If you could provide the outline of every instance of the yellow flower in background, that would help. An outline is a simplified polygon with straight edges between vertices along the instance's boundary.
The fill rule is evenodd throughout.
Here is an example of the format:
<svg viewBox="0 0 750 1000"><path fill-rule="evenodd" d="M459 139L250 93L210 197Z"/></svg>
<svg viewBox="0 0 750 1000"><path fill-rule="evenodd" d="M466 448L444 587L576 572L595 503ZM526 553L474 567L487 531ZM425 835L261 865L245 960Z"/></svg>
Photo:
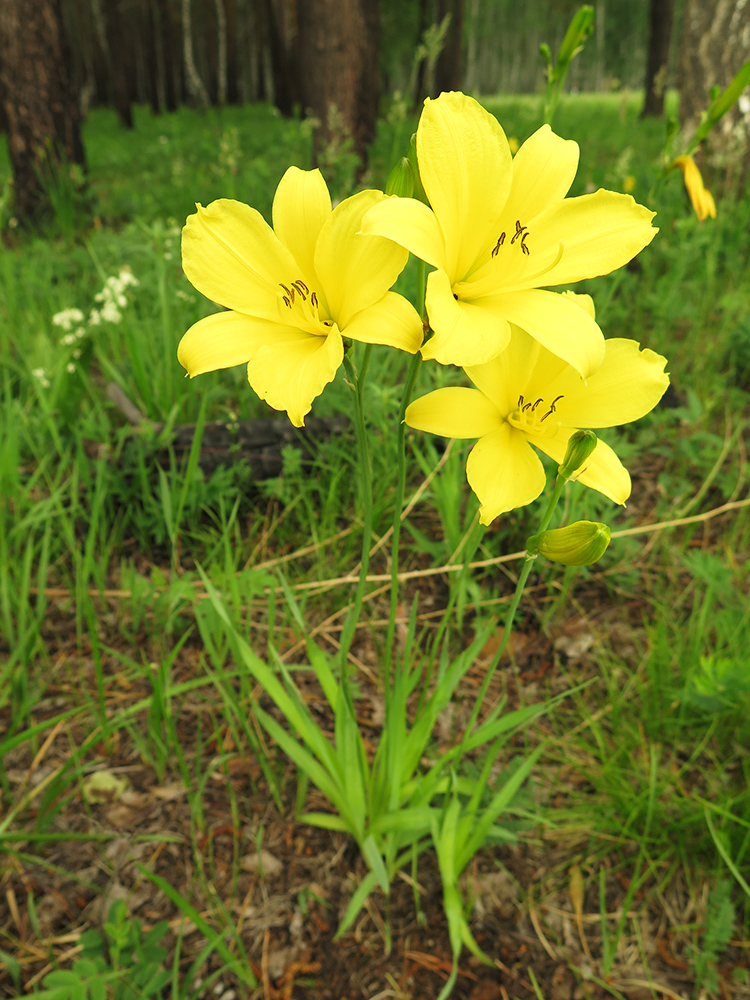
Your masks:
<svg viewBox="0 0 750 1000"><path fill-rule="evenodd" d="M678 167L683 171L684 182L694 210L699 220L704 221L707 217L716 218L716 209L714 200L712 195L704 186L700 171L691 156L680 156L673 161L673 166Z"/></svg>
<svg viewBox="0 0 750 1000"><path fill-rule="evenodd" d="M623 181L623 191L629 194L635 189L637 183L636 179L634 175L627 175Z"/></svg>
<svg viewBox="0 0 750 1000"><path fill-rule="evenodd" d="M417 131L417 156L421 179L432 209L414 199L392 198L382 201L366 214L362 232L388 237L434 267L427 281L426 307L434 335L422 348L423 358L460 366L484 364L502 353L510 339L511 324L521 328L544 347L571 365L584 379L597 370L604 356L604 338L594 319L582 314L570 300L541 286L565 285L609 272L625 264L651 241L657 231L651 224L653 214L626 195L605 191L566 200L577 169L579 151L576 142L562 140L545 125L530 137L512 158L507 139L496 119L471 98L459 93L443 93L435 100L426 100Z"/></svg>
<svg viewBox="0 0 750 1000"><path fill-rule="evenodd" d="M467 465L468 482L480 501L480 523L489 524L500 514L531 503L542 493L546 482L544 469L531 444L560 464L564 459L570 435L577 429L611 427L637 420L656 406L670 382L664 371L666 359L628 339L606 340L604 361L585 384L574 368L539 344L522 330L514 326L508 348L491 362L466 368L466 373L477 388L457 387L438 389L413 402L406 410L406 423L411 427L447 437L480 439L469 454ZM630 476L610 447L600 440L576 479L622 505L631 494ZM569 305L593 319L593 303L589 296L568 294Z"/></svg>
<svg viewBox="0 0 750 1000"><path fill-rule="evenodd" d="M359 192L333 209L326 183L318 170L304 171L292 166L280 181L273 203L273 230L256 210L235 200L217 200L188 218L182 237L183 268L190 281L204 295L229 309L202 319L189 329L178 346L178 359L191 377L210 371L246 363L248 381L258 395L276 409L286 410L293 425L301 427L314 399L333 378L344 356L343 337L372 344L386 344L415 354L423 339L422 323L415 309L401 296L389 291L407 261L407 251L384 239L357 236L364 214L386 195L374 190Z"/></svg>

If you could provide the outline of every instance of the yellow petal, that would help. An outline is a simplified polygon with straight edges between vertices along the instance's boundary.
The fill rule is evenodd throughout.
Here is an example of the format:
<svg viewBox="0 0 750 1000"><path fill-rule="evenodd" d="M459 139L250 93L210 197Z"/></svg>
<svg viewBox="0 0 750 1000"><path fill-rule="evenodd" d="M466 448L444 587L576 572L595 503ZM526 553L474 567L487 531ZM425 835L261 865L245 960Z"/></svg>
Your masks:
<svg viewBox="0 0 750 1000"><path fill-rule="evenodd" d="M707 216L716 217L716 210L714 200L711 194L704 186L700 171L691 156L681 156L675 159L673 166L678 166L683 172L685 185L693 207L699 220L704 221Z"/></svg>
<svg viewBox="0 0 750 1000"><path fill-rule="evenodd" d="M520 397L531 403L545 392L545 387L550 384L555 385L557 377L564 371L571 372L573 378L581 381L576 373L563 361L545 349L536 340L514 325L508 346L500 355L488 363L476 366L470 366L464 369L474 385L492 401L503 417L507 417L521 406ZM550 401L556 393L548 394Z"/></svg>
<svg viewBox="0 0 750 1000"><path fill-rule="evenodd" d="M599 440L595 449L586 462L584 470L576 476L577 481L601 493L618 504L623 505L630 495L631 489L630 476L610 446ZM534 437L533 444L552 458L559 465L564 459L568 441L574 429L561 428L557 435L550 438Z"/></svg>
<svg viewBox="0 0 750 1000"><path fill-rule="evenodd" d="M394 196L385 198L368 210L362 221L361 231L363 235L378 235L393 241L436 268L445 269L446 263L444 240L437 221L434 214L428 206L412 198L399 198Z"/></svg>
<svg viewBox="0 0 750 1000"><path fill-rule="evenodd" d="M493 403L480 391L464 387L448 387L436 390L414 401L406 408L405 421L410 427L446 437L463 439L480 438L500 428L503 420Z"/></svg>
<svg viewBox="0 0 750 1000"><path fill-rule="evenodd" d="M178 361L187 371L191 378L203 373L247 363L259 348L267 344L297 338L299 331L293 328L282 326L275 322L246 316L235 312L227 311L208 316L194 324L183 336L177 350Z"/></svg>
<svg viewBox="0 0 750 1000"><path fill-rule="evenodd" d="M324 223L331 213L331 200L326 183L318 169L306 171L291 166L286 172L278 186L273 203L273 226L278 239L291 251L302 272L299 276L314 286L314 257L316 244Z"/></svg>
<svg viewBox="0 0 750 1000"><path fill-rule="evenodd" d="M423 337L423 328L422 321L413 306L398 293L388 292L380 301L355 315L342 331L343 336L361 342L391 346L414 354L420 347Z"/></svg>
<svg viewBox="0 0 750 1000"><path fill-rule="evenodd" d="M516 218L526 226L538 215L565 197L575 177L579 158L579 148L577 143L571 140L565 140L553 133L548 124L544 125L525 141L514 158L512 184L500 226L511 230Z"/></svg>
<svg viewBox="0 0 750 1000"><path fill-rule="evenodd" d="M426 99L417 132L417 155L421 180L444 237L447 257L444 265L452 281L462 280L488 245L492 245L496 224L507 199L512 179L512 158L506 137L497 120L472 98L460 93L442 93L436 100Z"/></svg>
<svg viewBox="0 0 750 1000"><path fill-rule="evenodd" d="M385 197L381 191L366 190L347 198L337 206L322 228L315 255L315 269L325 292L330 314L342 331L355 314L379 301L396 280L406 264L408 251L389 240L376 236L366 236L361 233L362 220L367 211Z"/></svg>
<svg viewBox="0 0 750 1000"><path fill-rule="evenodd" d="M333 379L343 357L343 344L338 329L334 325L327 337L319 337L299 332L296 337L281 344L268 345L259 349L248 364L248 381L257 394L275 409L287 411L290 420L296 427L303 426L305 415L310 411L313 401Z"/></svg>
<svg viewBox="0 0 750 1000"><path fill-rule="evenodd" d="M503 294L482 300L484 307L524 330L551 352L568 363L585 379L598 369L604 359L604 339L600 328L587 312L562 294L536 289Z"/></svg>
<svg viewBox="0 0 750 1000"><path fill-rule="evenodd" d="M648 349L640 350L637 341L617 338L605 341L605 356L601 366L585 383L569 370L562 372L546 384L538 383L539 395L565 395L565 406L560 408L560 416L567 427L600 428L616 426L634 421L642 417L656 406L669 385L669 377L664 371L667 362L665 358Z"/></svg>
<svg viewBox="0 0 750 1000"><path fill-rule="evenodd" d="M427 281L426 308L434 335L421 349L424 360L433 359L442 364L452 364L460 366L481 364L498 355L506 346L510 337L510 327L500 311L486 307L482 299L474 303L455 300L447 273L438 270L430 273Z"/></svg>
<svg viewBox="0 0 750 1000"><path fill-rule="evenodd" d="M496 430L482 437L470 452L467 463L467 477L471 487L480 500L480 520L482 524L490 524L498 515L533 502L542 492L546 483L546 476L541 462L523 436L506 423Z"/></svg>
<svg viewBox="0 0 750 1000"><path fill-rule="evenodd" d="M272 319L278 316L281 289L279 283L295 280L299 268L291 253L281 244L269 226L257 211L238 201L223 199L212 202L206 209L199 205L197 213L188 217L182 236L182 259L184 272L196 289L213 301L242 313Z"/></svg>
<svg viewBox="0 0 750 1000"><path fill-rule="evenodd" d="M593 194L564 200L536 217L533 226L529 226L528 244L530 251L526 261L530 269L539 269L548 262L552 264L562 247L562 254L558 262L540 278L525 279L522 271L513 285L517 288L566 284L609 273L625 264L649 244L659 230L650 225L655 213L636 203L632 196L600 190Z"/></svg>

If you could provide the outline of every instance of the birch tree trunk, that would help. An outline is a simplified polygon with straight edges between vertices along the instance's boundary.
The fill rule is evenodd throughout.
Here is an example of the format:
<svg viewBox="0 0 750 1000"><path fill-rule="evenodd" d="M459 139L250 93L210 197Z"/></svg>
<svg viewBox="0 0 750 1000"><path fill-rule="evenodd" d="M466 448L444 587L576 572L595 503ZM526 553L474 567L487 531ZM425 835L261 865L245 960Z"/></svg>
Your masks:
<svg viewBox="0 0 750 1000"><path fill-rule="evenodd" d="M81 136L78 96L72 83L71 56L64 34L59 0L3 0L0 4L0 81L8 127L10 152L16 190L16 216L21 220L34 221L48 208L48 200L39 175L66 168L71 163L86 166Z"/></svg>
<svg viewBox="0 0 750 1000"><path fill-rule="evenodd" d="M182 0L182 16L184 60L187 86L191 97L201 109L206 109L209 105L209 98L205 87L198 73L195 62L192 32L191 0Z"/></svg>
<svg viewBox="0 0 750 1000"><path fill-rule="evenodd" d="M215 0L217 23L217 92L218 104L223 107L227 99L227 26L223 0Z"/></svg>

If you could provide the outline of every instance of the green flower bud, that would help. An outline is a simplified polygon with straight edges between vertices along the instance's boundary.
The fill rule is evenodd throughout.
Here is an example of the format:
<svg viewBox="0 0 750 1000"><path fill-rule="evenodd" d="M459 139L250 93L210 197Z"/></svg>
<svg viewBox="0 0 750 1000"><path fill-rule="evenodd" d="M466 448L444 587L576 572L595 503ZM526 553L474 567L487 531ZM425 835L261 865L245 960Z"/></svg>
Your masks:
<svg viewBox="0 0 750 1000"><path fill-rule="evenodd" d="M592 430L577 430L570 437L564 459L558 470L560 476L567 480L573 478L582 468L596 447L598 438Z"/></svg>
<svg viewBox="0 0 750 1000"><path fill-rule="evenodd" d="M412 167L414 178L414 186L413 197L425 204L429 205L429 201L422 185L419 171L416 148L416 132L411 136L408 157Z"/></svg>
<svg viewBox="0 0 750 1000"><path fill-rule="evenodd" d="M589 565L598 561L607 549L610 539L610 528L604 523L588 521L579 521L562 528L547 530L529 538L526 546L529 556L541 555L550 560L565 565Z"/></svg>
<svg viewBox="0 0 750 1000"><path fill-rule="evenodd" d="M414 190L414 173L412 165L410 161L407 157L402 157L392 170L388 178L385 189L386 195L395 195L404 198L408 198L412 197Z"/></svg>

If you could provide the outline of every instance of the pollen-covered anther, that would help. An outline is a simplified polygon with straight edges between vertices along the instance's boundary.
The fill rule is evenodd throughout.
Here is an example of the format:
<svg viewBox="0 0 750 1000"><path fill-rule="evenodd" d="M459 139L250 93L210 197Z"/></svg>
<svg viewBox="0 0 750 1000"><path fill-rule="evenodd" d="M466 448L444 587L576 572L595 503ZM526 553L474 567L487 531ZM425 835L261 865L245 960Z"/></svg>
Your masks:
<svg viewBox="0 0 750 1000"><path fill-rule="evenodd" d="M491 252L491 256L494 257L499 253L500 247L504 244L506 233L502 232L495 246Z"/></svg>
<svg viewBox="0 0 750 1000"><path fill-rule="evenodd" d="M279 283L280 287L283 289L286 294L283 297L283 299L288 308L291 308L294 302L295 296L294 284L292 287L288 287L282 283Z"/></svg>
<svg viewBox="0 0 750 1000"><path fill-rule="evenodd" d="M565 397L562 395L558 395L551 404L548 412L544 414L541 418L540 423L547 419L552 413L556 412L556 406L557 402Z"/></svg>
<svg viewBox="0 0 750 1000"><path fill-rule="evenodd" d="M511 239L509 244L513 245L520 237L520 244L522 252L526 255L530 255L530 251L525 242L529 234L528 228L521 225L520 220L516 220L516 229L515 233Z"/></svg>

